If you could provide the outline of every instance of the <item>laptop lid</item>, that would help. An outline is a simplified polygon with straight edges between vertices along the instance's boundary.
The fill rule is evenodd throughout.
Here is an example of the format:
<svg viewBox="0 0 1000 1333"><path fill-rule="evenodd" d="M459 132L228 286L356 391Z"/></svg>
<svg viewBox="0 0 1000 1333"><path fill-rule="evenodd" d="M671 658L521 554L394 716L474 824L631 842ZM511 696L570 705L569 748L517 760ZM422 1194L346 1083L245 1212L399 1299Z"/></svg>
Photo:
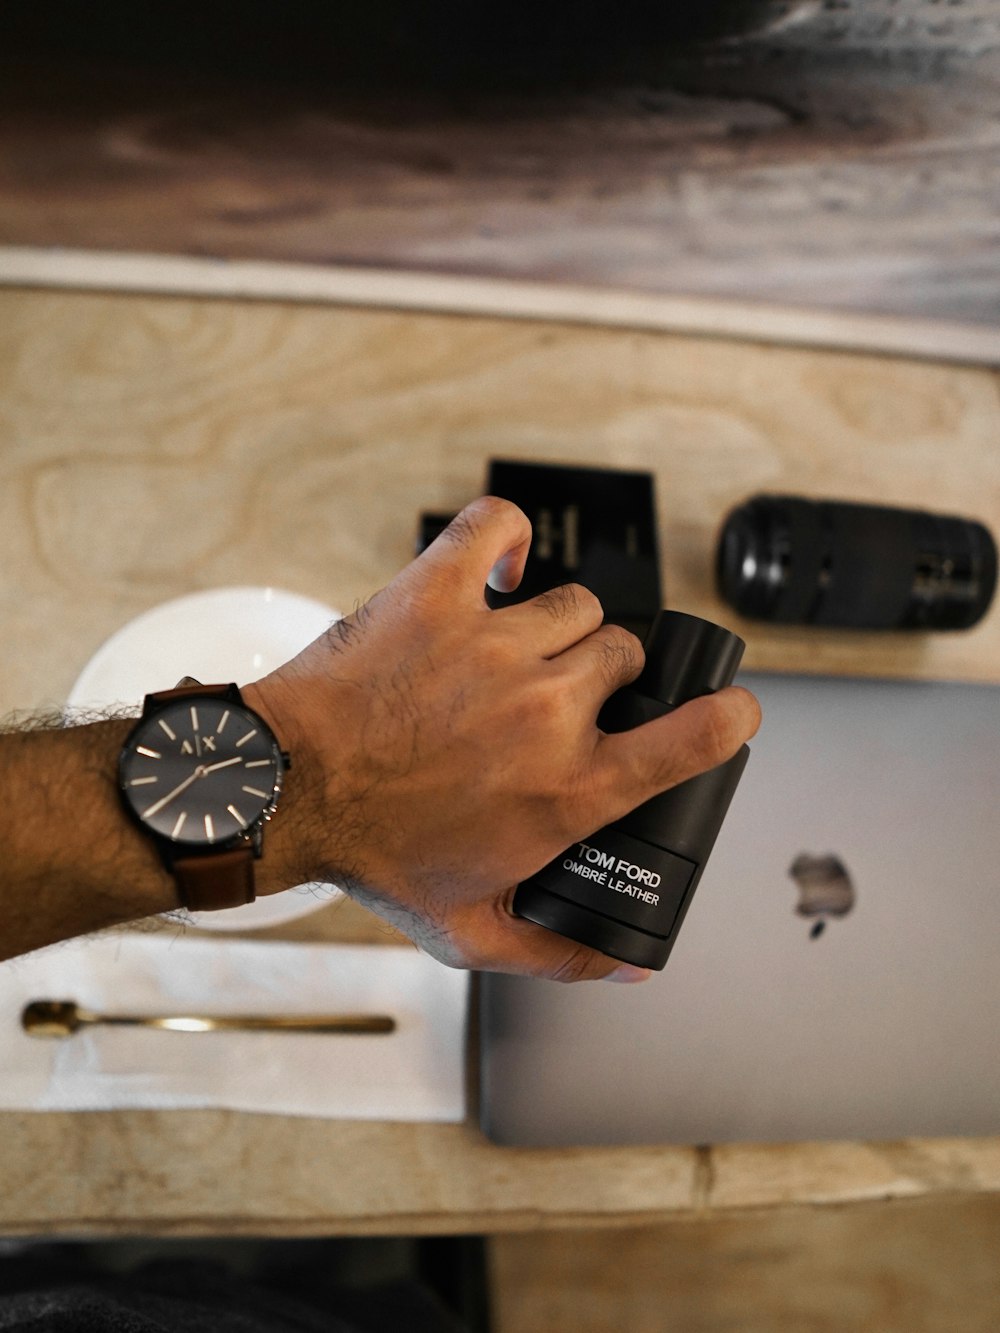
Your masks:
<svg viewBox="0 0 1000 1333"><path fill-rule="evenodd" d="M765 718L747 769L666 970L637 988L591 983L568 986L520 978L483 976L481 991L481 1107L484 1130L498 1142L531 1145L864 1139L1000 1133L1000 689L989 686L743 674L740 678L761 700Z"/></svg>

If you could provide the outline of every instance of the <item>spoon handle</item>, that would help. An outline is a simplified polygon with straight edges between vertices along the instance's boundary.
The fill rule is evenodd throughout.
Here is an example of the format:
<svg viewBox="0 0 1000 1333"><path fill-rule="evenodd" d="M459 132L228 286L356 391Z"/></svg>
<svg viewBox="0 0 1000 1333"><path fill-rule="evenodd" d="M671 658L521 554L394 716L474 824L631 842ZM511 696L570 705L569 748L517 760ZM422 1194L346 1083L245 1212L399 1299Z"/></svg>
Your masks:
<svg viewBox="0 0 1000 1333"><path fill-rule="evenodd" d="M338 1015L259 1015L241 1014L217 1016L186 1014L150 1016L118 1014L88 1015L82 1021L117 1026L143 1026L179 1032L240 1031L283 1031L303 1033L370 1034L384 1034L394 1032L396 1021L388 1015L346 1014Z"/></svg>
<svg viewBox="0 0 1000 1333"><path fill-rule="evenodd" d="M279 1031L355 1035L392 1033L398 1025L393 1017L380 1014L306 1014L298 1015L232 1014L228 1015L178 1014L146 1015L96 1012L71 1001L35 1000L26 1005L21 1016L22 1026L29 1035L47 1038L69 1037L83 1026L99 1025L149 1027L178 1032L242 1031Z"/></svg>

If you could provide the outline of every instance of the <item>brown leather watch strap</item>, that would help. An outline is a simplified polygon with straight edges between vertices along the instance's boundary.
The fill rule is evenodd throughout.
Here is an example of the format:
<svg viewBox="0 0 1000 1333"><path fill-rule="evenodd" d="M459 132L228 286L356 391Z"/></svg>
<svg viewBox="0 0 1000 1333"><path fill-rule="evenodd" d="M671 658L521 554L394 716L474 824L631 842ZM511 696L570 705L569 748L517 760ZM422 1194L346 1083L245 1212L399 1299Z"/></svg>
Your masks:
<svg viewBox="0 0 1000 1333"><path fill-rule="evenodd" d="M231 684L216 684L202 685L191 677L185 677L177 686L170 689L150 693L146 698L158 704L191 695L209 695L222 697L237 687Z"/></svg>
<svg viewBox="0 0 1000 1333"><path fill-rule="evenodd" d="M174 861L172 868L179 887L182 904L190 911L214 911L242 905L255 901L253 866L254 855L250 845L205 856L185 857Z"/></svg>

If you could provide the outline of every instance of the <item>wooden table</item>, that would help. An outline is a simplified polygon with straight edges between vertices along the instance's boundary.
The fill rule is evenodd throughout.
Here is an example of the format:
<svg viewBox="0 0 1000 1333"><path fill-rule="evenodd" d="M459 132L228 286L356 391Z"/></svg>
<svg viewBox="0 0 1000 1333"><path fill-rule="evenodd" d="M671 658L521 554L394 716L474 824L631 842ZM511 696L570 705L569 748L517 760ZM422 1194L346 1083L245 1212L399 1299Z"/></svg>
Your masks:
<svg viewBox="0 0 1000 1333"><path fill-rule="evenodd" d="M649 468L656 474L666 593L672 605L720 619L747 635L749 668L1000 681L1000 616L963 635L911 636L770 630L742 623L717 601L711 580L715 532L727 508L761 488L917 505L973 515L1000 529L1000 382L993 371L855 355L566 325L284 304L7 290L0 293L0 599L8 649L0 669L0 710L58 708L82 665L109 634L139 612L183 592L227 584L272 583L349 608L392 576L411 554L419 510L453 511L480 491L490 455ZM0 1115L0 1233L314 1234L451 1232L632 1224L769 1207L1000 1190L1000 1139L814 1145L518 1150L493 1147L471 1122L461 1125L380 1124L180 1111ZM385 938L359 908L327 909L283 934L299 938Z"/></svg>

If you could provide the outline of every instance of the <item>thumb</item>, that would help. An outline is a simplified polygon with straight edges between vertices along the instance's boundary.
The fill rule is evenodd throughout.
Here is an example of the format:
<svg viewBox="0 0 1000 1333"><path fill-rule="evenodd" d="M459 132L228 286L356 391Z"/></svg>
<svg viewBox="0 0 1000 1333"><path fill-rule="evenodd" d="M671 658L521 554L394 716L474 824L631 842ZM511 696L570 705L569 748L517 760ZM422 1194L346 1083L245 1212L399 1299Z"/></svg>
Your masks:
<svg viewBox="0 0 1000 1333"><path fill-rule="evenodd" d="M512 914L511 908L515 887L511 887L493 902L459 906L450 916L448 924L448 945L457 950L460 958L458 965L479 970L534 977L564 982L607 980L622 982L639 982L647 980L651 974L648 969L627 964Z"/></svg>

